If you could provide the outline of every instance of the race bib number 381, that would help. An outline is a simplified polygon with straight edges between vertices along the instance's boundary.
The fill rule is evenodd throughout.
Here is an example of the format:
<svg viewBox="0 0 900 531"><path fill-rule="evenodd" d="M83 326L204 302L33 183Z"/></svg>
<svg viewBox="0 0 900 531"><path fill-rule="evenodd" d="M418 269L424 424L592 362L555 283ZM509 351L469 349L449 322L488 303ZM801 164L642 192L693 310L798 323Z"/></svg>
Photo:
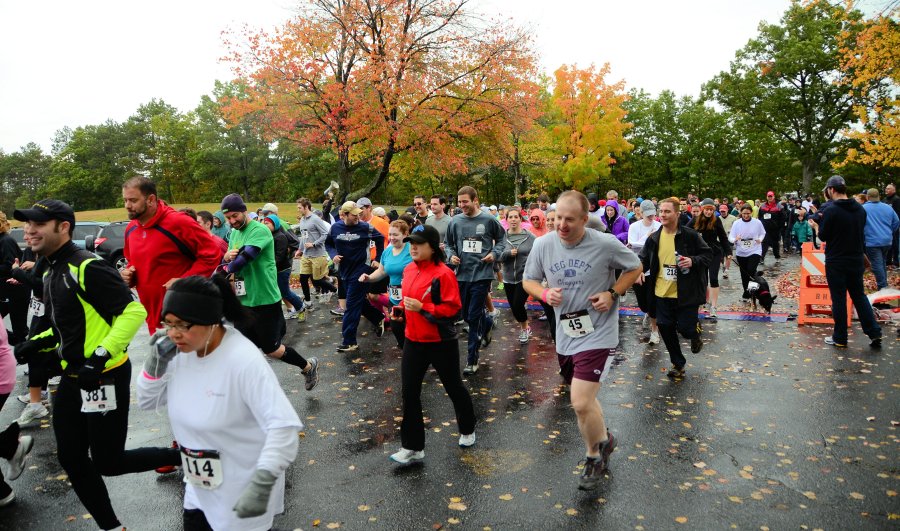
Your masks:
<svg viewBox="0 0 900 531"><path fill-rule="evenodd" d="M218 488L223 483L223 470L219 452L214 450L194 450L182 447L181 453L184 475L187 481L193 485L200 488L211 490Z"/></svg>
<svg viewBox="0 0 900 531"><path fill-rule="evenodd" d="M115 410L117 407L116 397L114 385L101 385L98 389L90 391L81 390L82 400L81 412L86 413L101 413Z"/></svg>

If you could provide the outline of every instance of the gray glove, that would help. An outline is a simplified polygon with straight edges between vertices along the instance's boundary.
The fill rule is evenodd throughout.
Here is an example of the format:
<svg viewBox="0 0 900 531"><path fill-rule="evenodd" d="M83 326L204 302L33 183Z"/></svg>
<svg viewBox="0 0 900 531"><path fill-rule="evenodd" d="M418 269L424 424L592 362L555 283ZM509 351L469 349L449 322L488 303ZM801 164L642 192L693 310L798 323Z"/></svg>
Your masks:
<svg viewBox="0 0 900 531"><path fill-rule="evenodd" d="M177 347L168 337L164 330L158 330L150 339L149 343L150 347L150 351L144 362L144 371L150 376L154 378L159 378L165 374L169 361L171 361L177 353Z"/></svg>
<svg viewBox="0 0 900 531"><path fill-rule="evenodd" d="M275 475L268 471L263 469L257 469L254 474L250 482L236 503L233 509L239 518L246 518L259 516L265 514L271 493L277 479Z"/></svg>

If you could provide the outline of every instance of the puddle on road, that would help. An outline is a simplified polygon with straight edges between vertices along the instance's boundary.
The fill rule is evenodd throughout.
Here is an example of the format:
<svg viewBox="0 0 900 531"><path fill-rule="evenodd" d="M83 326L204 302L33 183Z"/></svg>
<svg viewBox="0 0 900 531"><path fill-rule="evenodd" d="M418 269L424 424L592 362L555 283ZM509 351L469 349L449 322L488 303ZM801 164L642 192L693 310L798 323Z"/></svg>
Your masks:
<svg viewBox="0 0 900 531"><path fill-rule="evenodd" d="M468 451L461 457L461 461L469 467L477 476L496 476L517 473L531 466L535 460L529 454L515 450L489 449L485 450Z"/></svg>

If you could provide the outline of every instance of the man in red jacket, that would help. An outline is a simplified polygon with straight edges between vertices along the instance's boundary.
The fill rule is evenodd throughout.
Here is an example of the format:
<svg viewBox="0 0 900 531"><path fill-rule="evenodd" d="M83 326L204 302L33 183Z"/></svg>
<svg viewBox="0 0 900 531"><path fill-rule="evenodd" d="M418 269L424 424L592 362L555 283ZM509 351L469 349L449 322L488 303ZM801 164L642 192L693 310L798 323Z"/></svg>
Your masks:
<svg viewBox="0 0 900 531"><path fill-rule="evenodd" d="M131 221L125 231L124 255L130 265L120 273L129 286L136 289L141 302L147 310L146 322L151 335L159 327L163 299L167 289L175 280L194 275L210 277L222 260L223 252L204 228L198 224L195 218L173 209L158 197L155 182L143 176L134 176L123 184L122 192L126 210Z"/></svg>

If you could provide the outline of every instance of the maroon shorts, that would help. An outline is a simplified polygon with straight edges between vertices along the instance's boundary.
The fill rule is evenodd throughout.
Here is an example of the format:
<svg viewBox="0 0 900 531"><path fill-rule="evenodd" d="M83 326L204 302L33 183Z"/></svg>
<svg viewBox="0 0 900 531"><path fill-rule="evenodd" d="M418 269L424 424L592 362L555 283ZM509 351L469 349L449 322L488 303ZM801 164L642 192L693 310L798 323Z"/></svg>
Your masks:
<svg viewBox="0 0 900 531"><path fill-rule="evenodd" d="M583 351L572 355L558 355L558 359L560 367L560 373L568 384L571 384L573 378L585 381L596 382L600 382L607 374L615 353L615 348L611 349L595 349Z"/></svg>

